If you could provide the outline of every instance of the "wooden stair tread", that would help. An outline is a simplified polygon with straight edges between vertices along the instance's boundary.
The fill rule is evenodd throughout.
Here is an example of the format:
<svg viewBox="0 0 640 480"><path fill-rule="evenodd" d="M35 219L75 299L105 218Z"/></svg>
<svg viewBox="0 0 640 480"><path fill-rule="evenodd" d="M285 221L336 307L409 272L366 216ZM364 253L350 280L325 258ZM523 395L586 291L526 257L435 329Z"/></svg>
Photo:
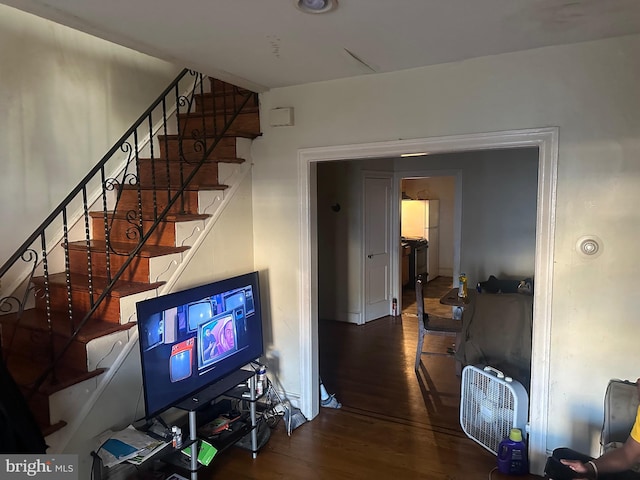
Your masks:
<svg viewBox="0 0 640 480"><path fill-rule="evenodd" d="M162 172L162 167L167 163L165 162L174 163L185 162L185 165L190 166L194 166L198 164L198 161L191 161L193 162L186 161L178 157L160 158L156 158L142 157L137 160L140 162L150 162L153 160L158 166L159 172ZM211 156L201 162L204 164L225 163L240 164L245 162L246 159L238 157L213 157Z"/></svg>
<svg viewBox="0 0 640 480"><path fill-rule="evenodd" d="M195 96L202 98L220 97L237 95L245 97L250 96L254 96L257 94L250 90L214 78L211 84L211 90L206 92L198 93ZM250 99L250 101L254 99Z"/></svg>
<svg viewBox="0 0 640 480"><path fill-rule="evenodd" d="M220 106L215 109L215 112L212 108L204 111L198 111L198 110L186 113L181 113L178 115L182 118L187 118L210 117L214 115L224 115L222 114L232 115L236 112L236 108L232 104L232 102L228 102L229 104L224 108ZM243 115L255 115L259 114L259 107L254 105L246 105L243 109L238 112L238 116Z"/></svg>
<svg viewBox="0 0 640 480"><path fill-rule="evenodd" d="M212 79L215 83L216 86L212 87L212 91L208 92L198 93L197 96L204 98L209 98L213 96L218 97L229 96L233 93L245 96L255 95L255 92L217 79ZM224 85L227 88L223 88Z"/></svg>
<svg viewBox="0 0 640 480"><path fill-rule="evenodd" d="M217 183L215 184L197 183L192 180L185 188L185 191L218 191L225 190L229 188L229 186L225 184L221 184ZM154 190L150 185L143 184L139 188L143 190L149 191ZM156 190L161 189L167 185L157 185Z"/></svg>
<svg viewBox="0 0 640 480"><path fill-rule="evenodd" d="M166 282L159 282L147 283L118 280L115 284L109 295L112 297L122 297L155 289L163 285ZM73 287L74 291L88 292L89 276L76 273L70 273L70 282ZM66 287L67 275L65 272L49 274L48 278L50 286L62 286ZM109 283L106 278L94 275L92 278L93 289L95 294L99 296ZM40 286L44 286L44 277L33 277L32 282Z"/></svg>
<svg viewBox="0 0 640 480"><path fill-rule="evenodd" d="M22 315L18 320L18 313L13 313L0 316L0 324L11 325L35 331L48 331L48 324L46 316L41 310L33 308L24 310ZM129 329L137 324L134 322L119 324L92 319L77 333L76 340L81 343L87 343L92 340L113 333ZM51 312L52 322L52 329L55 335L67 338L71 337L71 332L69 326L69 319L67 313L57 312ZM82 318L75 318L74 324L79 322Z"/></svg>
<svg viewBox="0 0 640 480"><path fill-rule="evenodd" d="M197 220L203 220L211 216L208 214L196 214L186 213L184 214L168 214L163 218L162 222L167 223L176 223ZM117 211L114 216L114 212L110 210L106 212L109 217L114 217L117 219L127 219L127 211ZM93 211L88 214L93 218L103 218L104 212L100 211ZM156 218L151 214L143 212L142 217L143 221L152 221ZM119 245L127 245L130 249L130 244L125 244L122 242L112 242L112 246ZM167 248L174 248L172 247L164 247Z"/></svg>
<svg viewBox="0 0 640 480"><path fill-rule="evenodd" d="M152 258L177 253L181 253L191 248L187 246L172 246L150 245L144 244L137 254L137 256L144 258ZM89 247L92 253L105 253L106 249L106 242L103 240L90 240ZM84 241L68 242L69 250L75 250L86 251L87 247L87 243ZM119 252L131 249L132 245L130 244L118 242L111 242L111 246L115 251ZM102 211L98 213L102 216ZM112 251L111 255L116 255Z"/></svg>
<svg viewBox="0 0 640 480"><path fill-rule="evenodd" d="M229 188L229 185L216 183L214 184L196 183L192 180L185 188L185 191L198 191L202 190L206 191L225 190ZM154 189L153 186L136 184L137 185L123 185L122 190L131 190L152 191L156 190L158 192L157 197L163 196L166 197L166 185L159 186ZM174 185L170 190L172 197L178 192L177 188ZM184 215L198 215L196 214L181 214ZM169 214L172 216L177 214Z"/></svg>
<svg viewBox="0 0 640 480"><path fill-rule="evenodd" d="M39 377L46 370L46 366L39 362L14 352L8 359L7 364L16 383L21 386L26 397L29 397L29 391ZM56 369L56 379L54 382L50 374L37 391L45 395L49 395L73 385L102 374L107 369L100 368L89 372L58 365Z"/></svg>
<svg viewBox="0 0 640 480"><path fill-rule="evenodd" d="M225 190L229 188L229 186L225 184L211 183L210 184L204 183L198 183L193 180L183 189L186 191L208 191ZM131 186L127 186L128 189L139 189L143 191L151 191L155 190L160 192L159 195L166 192L166 183L160 182L156 182L159 184L154 188L146 182L141 185Z"/></svg>
<svg viewBox="0 0 640 480"><path fill-rule="evenodd" d="M230 129L222 136L226 138L233 137L238 137L245 138L254 139L263 134L261 133L251 132L235 130ZM204 137L199 137L198 139L188 138L175 134L171 134L169 135L158 135L158 141L161 142L165 139L172 141L181 141L186 142L198 140L202 139ZM213 139L217 137L212 131L210 134L205 135L204 138Z"/></svg>

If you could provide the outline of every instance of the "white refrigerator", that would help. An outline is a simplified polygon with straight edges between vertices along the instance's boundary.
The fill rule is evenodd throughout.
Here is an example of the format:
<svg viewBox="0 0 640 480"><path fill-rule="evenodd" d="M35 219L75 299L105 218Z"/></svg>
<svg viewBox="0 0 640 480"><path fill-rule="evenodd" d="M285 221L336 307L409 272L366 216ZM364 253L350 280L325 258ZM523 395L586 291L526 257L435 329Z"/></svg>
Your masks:
<svg viewBox="0 0 640 480"><path fill-rule="evenodd" d="M439 274L439 200L402 200L401 227L401 236L408 238L425 238L428 242L428 264L427 268L428 276L428 281L435 279Z"/></svg>

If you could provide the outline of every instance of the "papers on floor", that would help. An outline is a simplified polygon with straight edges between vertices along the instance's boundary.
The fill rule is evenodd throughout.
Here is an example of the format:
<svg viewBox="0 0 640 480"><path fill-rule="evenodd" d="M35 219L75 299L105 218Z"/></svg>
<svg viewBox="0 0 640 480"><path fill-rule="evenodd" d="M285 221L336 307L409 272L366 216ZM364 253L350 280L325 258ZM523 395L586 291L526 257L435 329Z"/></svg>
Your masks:
<svg viewBox="0 0 640 480"><path fill-rule="evenodd" d="M127 461L136 465L139 465L166 446L168 442L154 438L136 429L131 425L123 430L115 432L111 431L106 431L98 437L100 447L97 453L102 460L104 466L109 467Z"/></svg>

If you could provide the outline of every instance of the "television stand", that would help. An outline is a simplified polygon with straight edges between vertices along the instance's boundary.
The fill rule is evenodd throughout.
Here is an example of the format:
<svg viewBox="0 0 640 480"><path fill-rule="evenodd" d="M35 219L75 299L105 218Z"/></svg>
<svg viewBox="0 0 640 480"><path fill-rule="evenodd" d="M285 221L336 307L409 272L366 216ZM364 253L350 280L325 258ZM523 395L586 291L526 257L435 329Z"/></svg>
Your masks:
<svg viewBox="0 0 640 480"><path fill-rule="evenodd" d="M249 423L246 427L246 432L241 430L240 434L228 441L223 445L214 445L219 452L234 444L248 433L251 435L251 448L252 458L256 458L258 454L258 446L256 404L257 397L256 392L256 376L253 370L240 369L235 371L218 381L201 390L198 394L179 403L174 407L188 412L189 420L189 440L185 443L184 447L191 445L191 454L188 458L184 454L172 455L164 461L190 472L192 480L198 480L198 471L202 466L198 464L198 444L199 440L197 432L198 428L197 412L208 408L214 400L222 396L229 396L244 400L249 403ZM237 386L247 383L249 380L249 398L242 397L242 392L245 388Z"/></svg>
<svg viewBox="0 0 640 480"><path fill-rule="evenodd" d="M179 469L181 475L186 476L183 472L188 472L190 480L198 480L198 473L201 468L207 468L197 462L200 440L197 435L198 423L197 415L200 410L204 414L207 408L211 408L213 400L223 396L242 400L249 403L249 414L248 419L244 420L242 428L225 439L223 444L210 441L220 454L223 450L231 446L249 433L252 458L257 458L258 446L256 402L258 398L256 394L256 378L255 371L251 370L239 369L220 380L202 390L198 394L175 405L175 408L188 412L188 422L189 438L185 440L180 449L174 449L169 446L149 459L141 470L152 467L157 459L163 465L162 472L168 465L170 470ZM239 387L240 384L244 384L248 381L249 388L249 398L241 394L246 391L246 387ZM137 476L128 478L146 478L143 471L133 470ZM106 479L110 478L112 473L119 478L118 473L106 469ZM182 452L182 448L191 447L191 455L187 456ZM125 468L122 463L118 467Z"/></svg>
<svg viewBox="0 0 640 480"><path fill-rule="evenodd" d="M256 397L255 376L255 372L247 370L241 369L231 374L201 391L198 395L184 401L177 405L176 408L188 411L189 419L189 438L192 445L190 461L191 480L197 480L198 460L197 462L198 451L197 422L196 413L199 408L207 406L218 397L223 395L249 379L250 404L252 458L256 459L257 455L256 405L255 404Z"/></svg>

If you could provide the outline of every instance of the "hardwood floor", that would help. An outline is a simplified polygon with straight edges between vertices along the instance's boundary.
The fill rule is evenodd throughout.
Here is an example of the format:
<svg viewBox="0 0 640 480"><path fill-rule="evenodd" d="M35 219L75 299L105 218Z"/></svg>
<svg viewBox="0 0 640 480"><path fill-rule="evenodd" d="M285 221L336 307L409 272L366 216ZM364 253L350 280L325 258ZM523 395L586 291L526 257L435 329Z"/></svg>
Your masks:
<svg viewBox="0 0 640 480"><path fill-rule="evenodd" d="M454 359L445 357L426 357L419 374L414 371L417 325L415 314L411 315L410 305L406 304L402 317L385 317L362 326L330 321L321 323L319 329L320 351L320 371L326 388L344 405L340 410L322 409L317 418L300 426L288 437L281 422L273 431L270 439L254 461L246 450L233 448L221 454L199 478L203 480L222 479L410 479L467 480L491 478L495 480L510 478L497 472L490 473L496 464L496 457L464 435L459 425L459 398L460 380L455 374ZM432 347L446 349L450 344L451 338L434 336L428 340L436 343ZM519 478L528 479L541 478L531 475Z"/></svg>

